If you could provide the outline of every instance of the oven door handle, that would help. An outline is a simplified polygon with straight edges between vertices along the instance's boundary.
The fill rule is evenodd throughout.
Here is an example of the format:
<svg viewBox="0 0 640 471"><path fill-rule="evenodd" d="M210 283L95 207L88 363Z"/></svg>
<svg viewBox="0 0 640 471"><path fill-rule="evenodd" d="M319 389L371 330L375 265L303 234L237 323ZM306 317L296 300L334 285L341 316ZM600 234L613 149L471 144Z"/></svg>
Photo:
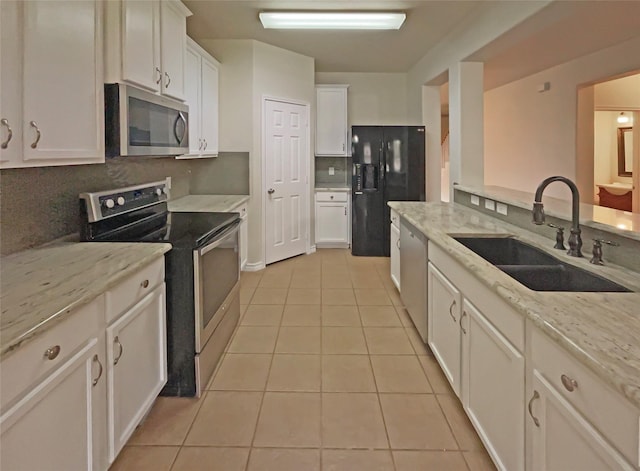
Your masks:
<svg viewBox="0 0 640 471"><path fill-rule="evenodd" d="M230 235L238 231L241 222L240 218L229 225L228 227L218 234L216 236L213 241L202 247L198 251L199 256L202 256L217 247Z"/></svg>

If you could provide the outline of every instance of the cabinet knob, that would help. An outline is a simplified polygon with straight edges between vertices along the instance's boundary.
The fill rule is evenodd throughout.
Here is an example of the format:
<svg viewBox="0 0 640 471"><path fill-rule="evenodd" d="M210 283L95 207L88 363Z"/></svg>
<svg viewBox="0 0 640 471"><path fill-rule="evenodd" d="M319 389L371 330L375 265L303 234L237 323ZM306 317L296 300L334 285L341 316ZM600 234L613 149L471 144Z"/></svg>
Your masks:
<svg viewBox="0 0 640 471"><path fill-rule="evenodd" d="M49 360L53 360L58 357L59 354L61 350L61 348L59 345L55 345L55 346L48 348L45 352L43 356Z"/></svg>
<svg viewBox="0 0 640 471"><path fill-rule="evenodd" d="M561 381L563 385L567 391L572 392L578 387L578 385L577 381L571 378L566 375L562 374L561 377Z"/></svg>
<svg viewBox="0 0 640 471"><path fill-rule="evenodd" d="M334 199L334 196L332 195L331 194L330 199Z"/></svg>
<svg viewBox="0 0 640 471"><path fill-rule="evenodd" d="M141 287L143 288L147 288L149 285L149 281L150 280L146 279L145 280L141 282Z"/></svg>

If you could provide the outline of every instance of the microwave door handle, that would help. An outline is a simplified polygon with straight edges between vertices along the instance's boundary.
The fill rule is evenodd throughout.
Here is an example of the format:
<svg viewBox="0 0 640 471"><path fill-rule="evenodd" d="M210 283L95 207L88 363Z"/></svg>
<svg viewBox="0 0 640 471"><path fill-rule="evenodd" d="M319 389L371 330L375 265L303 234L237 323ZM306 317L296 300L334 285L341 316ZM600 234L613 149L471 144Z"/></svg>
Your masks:
<svg viewBox="0 0 640 471"><path fill-rule="evenodd" d="M174 135L179 145L180 144L181 145L185 137L188 130L187 129L187 122L182 112L178 112L178 115L174 124ZM183 131L181 136L178 136L178 122L182 120L183 126Z"/></svg>

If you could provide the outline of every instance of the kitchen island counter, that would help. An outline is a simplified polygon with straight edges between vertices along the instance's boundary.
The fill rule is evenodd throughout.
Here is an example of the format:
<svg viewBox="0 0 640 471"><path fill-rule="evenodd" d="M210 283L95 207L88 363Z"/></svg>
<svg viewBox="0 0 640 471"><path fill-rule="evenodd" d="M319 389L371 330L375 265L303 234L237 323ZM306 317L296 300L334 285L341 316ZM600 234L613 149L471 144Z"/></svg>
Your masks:
<svg viewBox="0 0 640 471"><path fill-rule="evenodd" d="M65 319L72 311L86 304L160 257L171 249L171 245L163 243L115 243L66 242L52 244L5 256L0 259L0 359Z"/></svg>
<svg viewBox="0 0 640 471"><path fill-rule="evenodd" d="M457 204L413 202L390 202L389 206L408 222L423 233L427 239L443 250L520 314L528 318L579 361L630 400L636 407L640 407L640 305L640 277L637 272L611 265L605 266L595 266L588 263L588 259L571 257L560 251L552 250L553 241L533 233ZM545 250L561 260L626 286L636 292L626 293L568 292L543 292L530 290L455 240L454 235L488 235L513 235L525 242Z"/></svg>

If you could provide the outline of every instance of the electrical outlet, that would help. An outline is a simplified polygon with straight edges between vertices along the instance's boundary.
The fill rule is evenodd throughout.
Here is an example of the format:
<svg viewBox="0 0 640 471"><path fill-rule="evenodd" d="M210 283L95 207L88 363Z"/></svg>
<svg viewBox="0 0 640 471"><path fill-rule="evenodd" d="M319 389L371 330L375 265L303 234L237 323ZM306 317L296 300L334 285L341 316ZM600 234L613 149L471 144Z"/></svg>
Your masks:
<svg viewBox="0 0 640 471"><path fill-rule="evenodd" d="M496 207L496 211L500 214L505 215L507 215L507 205L502 203L497 203Z"/></svg>
<svg viewBox="0 0 640 471"><path fill-rule="evenodd" d="M479 206L480 202L480 201L479 197L475 195L471 195L471 204L478 206Z"/></svg>
<svg viewBox="0 0 640 471"><path fill-rule="evenodd" d="M335 168L333 167L329 167L328 170L328 174L331 175L335 175Z"/></svg>
<svg viewBox="0 0 640 471"><path fill-rule="evenodd" d="M485 199L485 208L489 210L494 211L495 209L495 201L487 199Z"/></svg>

